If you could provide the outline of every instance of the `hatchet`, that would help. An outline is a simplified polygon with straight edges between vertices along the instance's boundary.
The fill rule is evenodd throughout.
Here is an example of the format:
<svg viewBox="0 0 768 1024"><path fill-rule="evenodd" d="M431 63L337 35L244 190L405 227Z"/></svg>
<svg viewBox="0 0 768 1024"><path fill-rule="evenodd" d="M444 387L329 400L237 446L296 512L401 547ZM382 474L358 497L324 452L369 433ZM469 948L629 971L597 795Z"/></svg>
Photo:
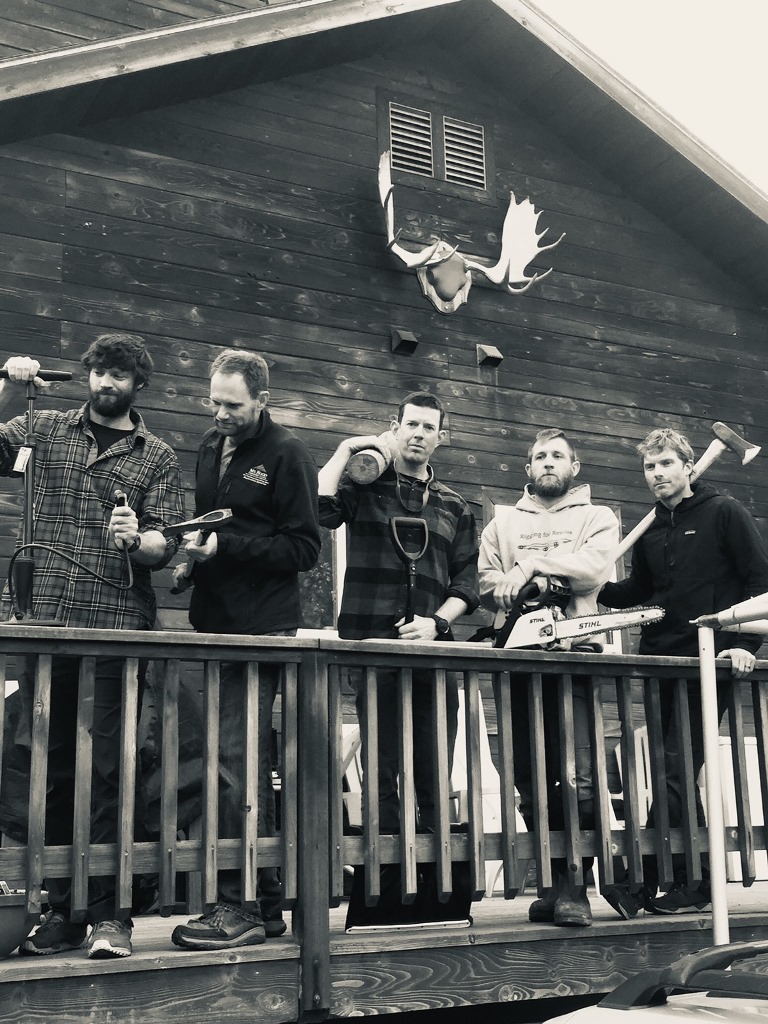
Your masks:
<svg viewBox="0 0 768 1024"><path fill-rule="evenodd" d="M170 525L162 529L163 536L167 538L180 537L193 529L197 531L194 539L195 544L202 545L210 533L216 531L219 527L233 518L233 513L231 509L218 509L193 519ZM187 559L182 573L170 589L170 593L176 595L181 593L192 584L191 575L195 563Z"/></svg>
<svg viewBox="0 0 768 1024"><path fill-rule="evenodd" d="M754 459L761 450L761 447L749 443L723 422L719 421L712 424L712 430L715 436L710 445L694 465L690 478L691 482L697 479L727 450L733 451L740 459L742 465L746 465ZM614 562L623 556L636 542L643 533L649 528L655 517L655 507L632 529L618 546L613 557Z"/></svg>

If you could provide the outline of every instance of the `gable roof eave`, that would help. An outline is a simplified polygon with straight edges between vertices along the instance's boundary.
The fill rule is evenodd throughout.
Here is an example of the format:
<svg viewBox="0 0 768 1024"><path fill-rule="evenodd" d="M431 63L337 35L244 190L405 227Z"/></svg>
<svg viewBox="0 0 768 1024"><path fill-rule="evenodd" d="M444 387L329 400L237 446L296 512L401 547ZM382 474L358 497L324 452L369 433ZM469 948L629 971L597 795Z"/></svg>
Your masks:
<svg viewBox="0 0 768 1024"><path fill-rule="evenodd" d="M462 0L300 0L293 4L194 21L184 24L0 61L0 104L90 84L103 83L116 78L284 41L455 4Z"/></svg>

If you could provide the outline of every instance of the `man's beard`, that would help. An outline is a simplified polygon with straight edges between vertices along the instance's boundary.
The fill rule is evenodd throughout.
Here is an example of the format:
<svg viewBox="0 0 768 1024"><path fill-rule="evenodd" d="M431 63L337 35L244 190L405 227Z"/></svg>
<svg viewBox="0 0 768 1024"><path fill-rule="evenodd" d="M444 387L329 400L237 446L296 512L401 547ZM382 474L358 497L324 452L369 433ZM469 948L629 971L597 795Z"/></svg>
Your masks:
<svg viewBox="0 0 768 1024"><path fill-rule="evenodd" d="M105 418L116 419L120 418L130 409L137 391L133 389L129 392L120 392L116 394L106 394L91 390L90 395L90 406L97 413Z"/></svg>
<svg viewBox="0 0 768 1024"><path fill-rule="evenodd" d="M533 493L537 496L550 499L564 496L570 488L574 479L573 474L568 474L568 477L562 479L555 476L549 476L533 481L531 486Z"/></svg>

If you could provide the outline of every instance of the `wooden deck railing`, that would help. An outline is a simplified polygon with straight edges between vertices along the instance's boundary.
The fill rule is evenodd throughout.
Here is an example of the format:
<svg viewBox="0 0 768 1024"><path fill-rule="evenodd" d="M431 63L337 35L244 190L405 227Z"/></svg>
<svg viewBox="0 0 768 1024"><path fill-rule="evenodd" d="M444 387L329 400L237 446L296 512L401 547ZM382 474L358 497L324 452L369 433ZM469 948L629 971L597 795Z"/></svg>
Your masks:
<svg viewBox="0 0 768 1024"><path fill-rule="evenodd" d="M417 864L434 863L441 896L450 893L453 861L468 862L475 899L484 894L486 859L503 862L503 894L511 899L521 888L531 860L543 885L551 882L550 858L565 858L578 881L583 856L596 856L600 885L612 882L618 858L624 858L633 884L643 880L643 855L656 855L662 882L671 881L671 854L684 853L691 877L700 877L700 857L708 846L706 832L697 825L692 774L684 791L683 825L670 829L665 786L660 693L666 686L675 690L675 720L684 733L688 717L687 680L698 678L698 661L594 654L495 651L480 645L406 645L401 643L81 630L3 625L0 681L5 682L7 659L30 654L37 658L27 844L0 848L0 878L25 880L30 910L39 909L45 876L72 877L72 912L85 911L89 876L116 875L120 906L131 906L133 874L157 875L159 912L169 912L178 902L177 875L200 873L203 903L215 902L217 869L240 868L246 900L255 896L257 866L280 865L287 909L293 910L293 933L301 948L302 1013L321 1017L330 1004L328 908L342 900L344 865L367 865L367 901L376 900L379 864L400 863L405 900L416 894ZM344 723L355 714L346 679L353 670L363 679L371 718L376 708L376 668L399 671L401 787L400 835L379 835L375 736L363 736L363 828L354 834L343 826ZM116 844L89 844L90 766L89 719L95 658L108 656L125 658L122 712L120 826ZM760 663L749 683L732 684L723 665L722 684L727 689L737 817L725 823L728 849L738 851L745 885L755 878L755 851L767 849L765 830L751 821L744 736L756 736L763 814L767 813L768 664ZM75 805L72 845L45 847L46 761L53 655L80 658ZM243 841L217 837L218 742L219 666L224 661L246 662ZM134 841L134 782L137 770L138 659L149 659L161 680L161 804L159 836L152 841ZM258 665L277 662L284 666L279 711L281 746L281 825L279 838L257 837ZM187 838L178 829L180 686L195 672L203 703L200 839ZM413 671L425 670L435 695L433 723L436 821L427 834L417 829L410 730ZM624 820L613 817L609 788L605 712L617 715L624 738L646 726L656 828L644 828L637 776L645 770L634 742L621 744ZM510 699L522 687L531 706L535 828L528 832L517 828ZM450 753L446 747L446 672L458 672L464 692L465 728L458 740L467 754L467 821L463 832L451 828ZM588 692L594 783L595 829L580 831L574 767L572 697L573 679L583 682ZM543 693L555 691L562 749L561 784L565 827L550 831L546 804ZM501 832L484 831L481 704L497 715ZM682 743L683 759L691 765L690 742Z"/></svg>

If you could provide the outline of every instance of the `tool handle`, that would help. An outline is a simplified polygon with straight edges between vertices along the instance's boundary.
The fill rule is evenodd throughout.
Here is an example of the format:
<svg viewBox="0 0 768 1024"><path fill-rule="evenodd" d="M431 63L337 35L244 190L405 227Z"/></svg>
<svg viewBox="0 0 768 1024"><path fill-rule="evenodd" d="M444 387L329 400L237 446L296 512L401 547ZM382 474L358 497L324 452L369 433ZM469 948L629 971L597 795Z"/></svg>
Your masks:
<svg viewBox="0 0 768 1024"><path fill-rule="evenodd" d="M73 373L69 371L51 370L40 369L36 376L42 380L48 382L67 381L73 379ZM4 379L8 379L9 375L6 369L0 367L0 378Z"/></svg>

